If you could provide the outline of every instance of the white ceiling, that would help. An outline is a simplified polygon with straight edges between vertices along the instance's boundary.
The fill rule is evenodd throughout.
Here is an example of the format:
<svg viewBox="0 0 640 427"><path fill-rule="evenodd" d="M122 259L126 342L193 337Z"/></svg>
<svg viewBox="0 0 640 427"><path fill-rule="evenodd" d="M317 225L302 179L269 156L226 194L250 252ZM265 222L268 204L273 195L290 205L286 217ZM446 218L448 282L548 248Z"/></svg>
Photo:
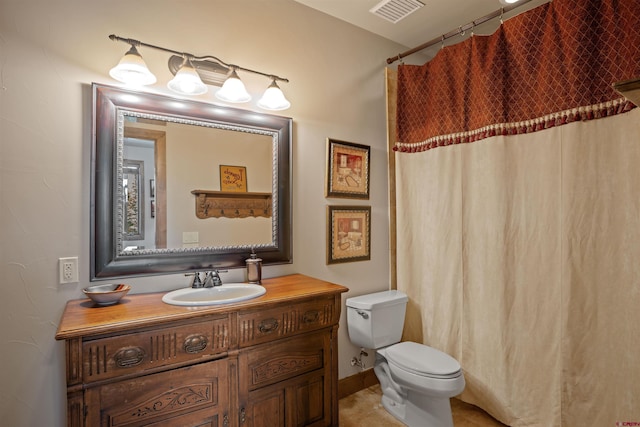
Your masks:
<svg viewBox="0 0 640 427"><path fill-rule="evenodd" d="M492 12L500 10L503 5L499 0L420 0L424 6L406 17L394 24L368 11L382 0L295 0L300 3L396 42L407 47L407 50L442 36ZM545 3L550 0L521 0L524 4L503 16L505 20L514 15ZM477 34L491 34L499 26L499 17L477 28L473 31ZM432 57L441 46L422 51L421 55ZM455 36L444 43L448 45L464 39Z"/></svg>

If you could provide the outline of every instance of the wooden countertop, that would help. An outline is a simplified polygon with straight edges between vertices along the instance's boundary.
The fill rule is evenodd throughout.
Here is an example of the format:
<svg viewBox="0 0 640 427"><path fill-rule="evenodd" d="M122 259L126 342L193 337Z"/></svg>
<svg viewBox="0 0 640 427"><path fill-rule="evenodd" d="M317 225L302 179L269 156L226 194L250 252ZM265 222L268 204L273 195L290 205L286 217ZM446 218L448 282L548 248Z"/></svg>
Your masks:
<svg viewBox="0 0 640 427"><path fill-rule="evenodd" d="M242 302L231 304L196 307L175 306L164 303L161 299L166 292L127 295L117 304L110 306L98 306L88 299L70 300L65 307L55 338L61 340L87 335L92 335L149 326L156 326L162 323L211 315L224 314L240 309L257 309L274 304L302 298L327 296L348 291L346 287L299 274L295 274L261 280L267 291L263 296Z"/></svg>

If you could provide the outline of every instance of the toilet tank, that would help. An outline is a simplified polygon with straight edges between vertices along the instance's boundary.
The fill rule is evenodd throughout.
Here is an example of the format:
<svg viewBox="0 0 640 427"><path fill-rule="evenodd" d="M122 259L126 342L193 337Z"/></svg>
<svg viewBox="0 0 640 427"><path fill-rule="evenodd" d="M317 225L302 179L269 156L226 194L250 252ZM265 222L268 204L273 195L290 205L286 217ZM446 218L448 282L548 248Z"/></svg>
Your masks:
<svg viewBox="0 0 640 427"><path fill-rule="evenodd" d="M346 299L348 329L350 340L354 345L370 349L376 349L397 343L401 340L408 297L402 291L390 290L350 298Z"/></svg>

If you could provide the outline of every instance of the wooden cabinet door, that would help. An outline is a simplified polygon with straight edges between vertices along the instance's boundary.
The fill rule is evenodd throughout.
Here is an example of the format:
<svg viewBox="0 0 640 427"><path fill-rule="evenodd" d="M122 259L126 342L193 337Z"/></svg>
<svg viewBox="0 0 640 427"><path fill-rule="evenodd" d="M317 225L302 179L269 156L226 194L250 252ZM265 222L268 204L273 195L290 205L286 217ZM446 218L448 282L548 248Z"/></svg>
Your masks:
<svg viewBox="0 0 640 427"><path fill-rule="evenodd" d="M288 406L287 416L288 420L287 425L295 427L308 426L329 426L331 419L329 400L325 393L325 376L323 370L303 377L295 381L291 381L285 389L285 393Z"/></svg>
<svg viewBox="0 0 640 427"><path fill-rule="evenodd" d="M250 393L246 406L240 409L240 415L239 420L240 427L268 427L285 426L285 395L282 389L276 387Z"/></svg>
<svg viewBox="0 0 640 427"><path fill-rule="evenodd" d="M221 427L228 425L229 397L229 366L227 358L173 370L125 380L90 388L85 393L85 402L87 410L86 426L121 426L125 427L146 426L174 426L178 427L213 426Z"/></svg>
<svg viewBox="0 0 640 427"><path fill-rule="evenodd" d="M239 389L240 427L269 427L330 426L332 421L331 377L331 365L329 357L331 350L331 331L325 330L256 346L243 350L239 355Z"/></svg>
<svg viewBox="0 0 640 427"><path fill-rule="evenodd" d="M331 421L330 412L330 407L326 405L324 383L324 375L323 370L250 392L245 406L240 409L239 426L244 427L280 427L329 426Z"/></svg>

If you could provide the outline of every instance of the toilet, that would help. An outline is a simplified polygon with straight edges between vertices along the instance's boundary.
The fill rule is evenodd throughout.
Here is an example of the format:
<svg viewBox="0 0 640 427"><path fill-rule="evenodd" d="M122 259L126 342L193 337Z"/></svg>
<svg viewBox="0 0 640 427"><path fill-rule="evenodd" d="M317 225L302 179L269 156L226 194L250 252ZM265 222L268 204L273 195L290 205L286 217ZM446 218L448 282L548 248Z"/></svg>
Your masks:
<svg viewBox="0 0 640 427"><path fill-rule="evenodd" d="M453 427L450 398L461 393L466 385L460 364L451 356L431 347L413 342L400 342L404 325L405 314L408 296L400 291L390 290L350 298L346 299L348 332L352 343L363 348L376 350L374 371L380 383L383 394L382 403L385 409L400 421L411 427Z"/></svg>

